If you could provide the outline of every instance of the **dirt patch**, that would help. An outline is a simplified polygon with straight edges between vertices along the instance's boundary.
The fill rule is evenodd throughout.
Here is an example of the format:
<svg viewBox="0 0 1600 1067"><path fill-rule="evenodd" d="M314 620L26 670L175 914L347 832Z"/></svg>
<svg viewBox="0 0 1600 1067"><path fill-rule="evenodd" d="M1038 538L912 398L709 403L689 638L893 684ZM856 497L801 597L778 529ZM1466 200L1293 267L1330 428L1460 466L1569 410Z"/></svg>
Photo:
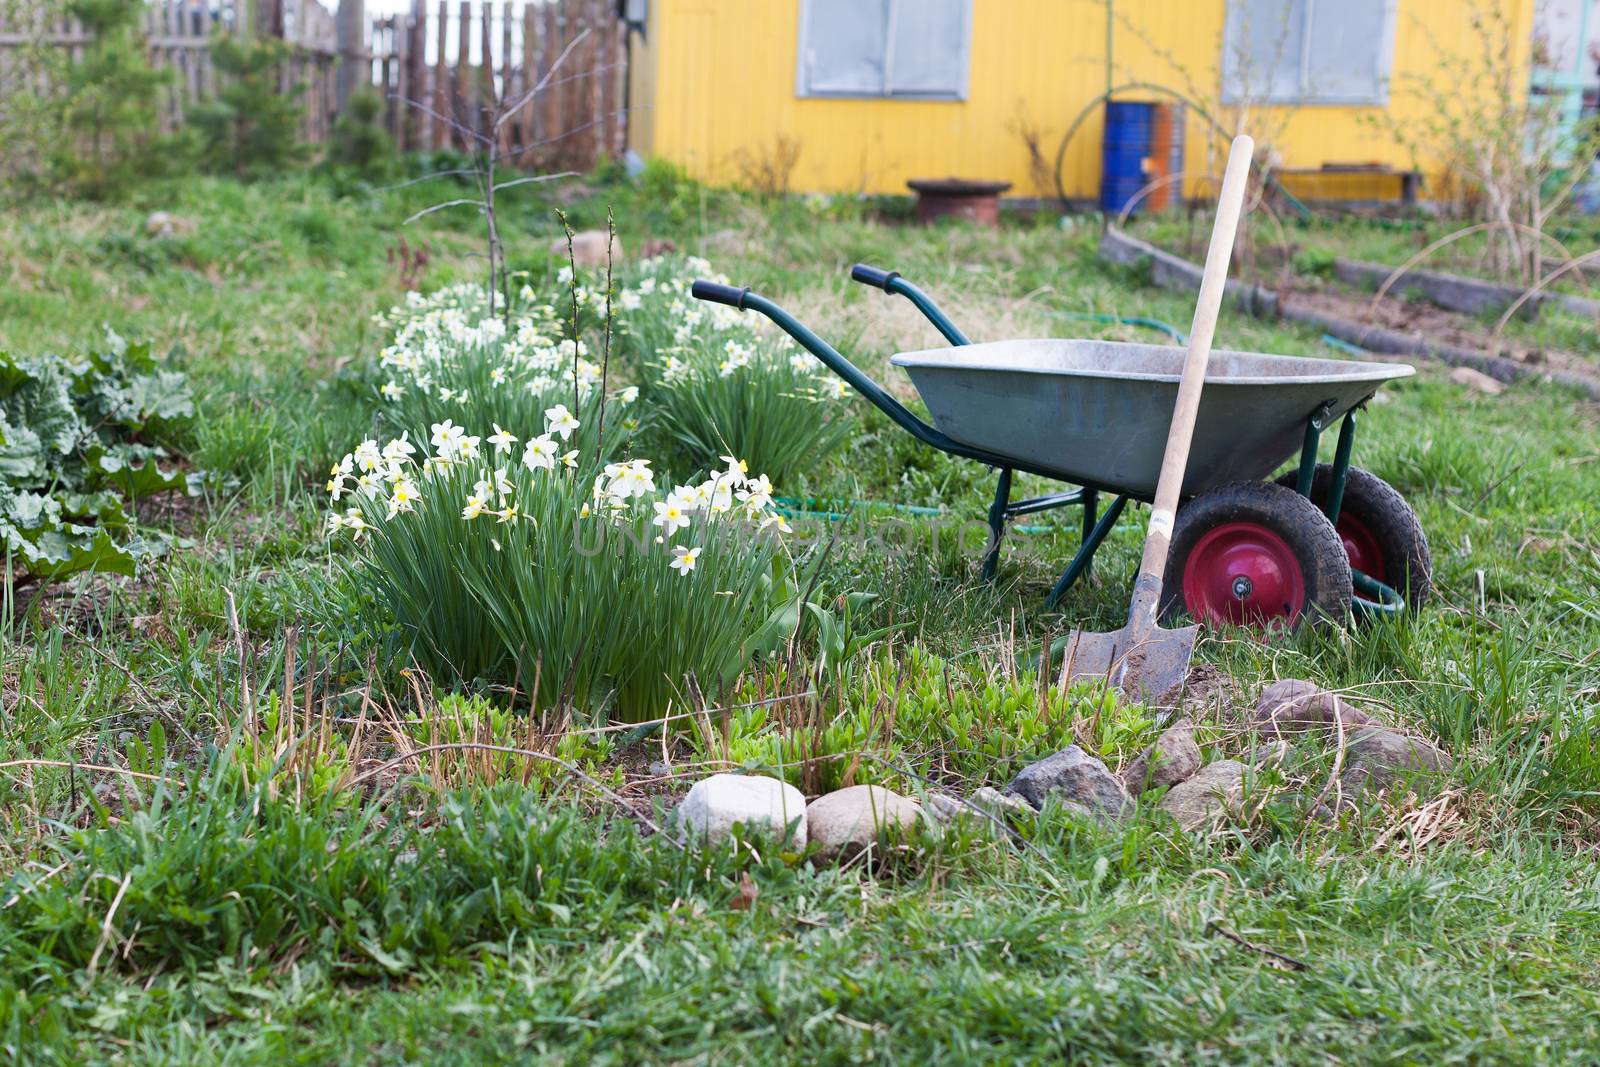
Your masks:
<svg viewBox="0 0 1600 1067"><path fill-rule="evenodd" d="M1336 290L1290 286L1279 289L1284 306L1308 309L1361 324L1423 336L1435 342L1509 359L1531 368L1591 374L1596 370L1594 361L1574 353L1540 347L1520 346L1503 338L1498 346L1492 345L1485 329L1466 325L1461 316L1422 302L1382 300L1374 307L1370 296L1343 293Z"/></svg>

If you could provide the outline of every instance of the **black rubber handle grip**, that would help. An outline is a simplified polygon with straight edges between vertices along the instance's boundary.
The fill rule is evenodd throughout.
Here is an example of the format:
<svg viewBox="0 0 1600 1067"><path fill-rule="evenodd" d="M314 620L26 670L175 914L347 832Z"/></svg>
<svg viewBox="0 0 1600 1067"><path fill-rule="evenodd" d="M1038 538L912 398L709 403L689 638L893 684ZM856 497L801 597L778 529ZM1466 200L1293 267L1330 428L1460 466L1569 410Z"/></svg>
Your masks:
<svg viewBox="0 0 1600 1067"><path fill-rule="evenodd" d="M898 271L887 271L867 265L858 263L851 268L851 277L854 281L878 288L887 292L891 281L900 276Z"/></svg>
<svg viewBox="0 0 1600 1067"><path fill-rule="evenodd" d="M696 280L692 283L691 294L695 299L728 305L742 310L744 297L751 291L749 287L742 288L701 280Z"/></svg>

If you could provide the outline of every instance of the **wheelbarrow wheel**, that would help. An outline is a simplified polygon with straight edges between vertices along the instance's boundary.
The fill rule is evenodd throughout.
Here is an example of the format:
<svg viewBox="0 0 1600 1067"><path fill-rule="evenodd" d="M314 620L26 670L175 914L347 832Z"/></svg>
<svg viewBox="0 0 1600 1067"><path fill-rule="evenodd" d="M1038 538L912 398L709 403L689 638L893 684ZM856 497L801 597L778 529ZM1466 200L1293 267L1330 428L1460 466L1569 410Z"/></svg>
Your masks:
<svg viewBox="0 0 1600 1067"><path fill-rule="evenodd" d="M1336 528L1353 569L1397 590L1405 599L1408 610L1420 608L1432 594L1431 551L1420 521L1404 497L1384 480L1362 468L1349 467ZM1331 464L1317 465L1310 500L1320 509L1325 508L1333 477ZM1298 478L1294 471L1279 478L1277 483L1294 489Z"/></svg>
<svg viewBox="0 0 1600 1067"><path fill-rule="evenodd" d="M1185 614L1198 622L1247 626L1269 636L1349 615L1353 594L1350 565L1335 528L1312 502L1291 489L1270 482L1241 482L1220 487L1185 504L1178 512L1165 574L1161 615L1169 621Z"/></svg>

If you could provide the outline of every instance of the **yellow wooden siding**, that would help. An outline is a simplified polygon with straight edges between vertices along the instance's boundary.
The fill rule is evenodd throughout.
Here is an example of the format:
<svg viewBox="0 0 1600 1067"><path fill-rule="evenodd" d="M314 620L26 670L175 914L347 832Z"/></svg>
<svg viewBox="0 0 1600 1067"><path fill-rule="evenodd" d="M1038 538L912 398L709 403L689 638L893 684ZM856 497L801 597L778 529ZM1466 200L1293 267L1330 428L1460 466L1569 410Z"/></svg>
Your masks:
<svg viewBox="0 0 1600 1067"><path fill-rule="evenodd" d="M648 43L637 42L632 144L642 154L659 154L712 182L738 182L748 168L776 155L780 136L799 149L791 183L793 191L904 193L907 178L955 176L1011 180L1014 196L1051 195L1053 182L1037 182L1020 128L1038 129L1051 171L1060 139L1070 121L1105 88L1105 6L1097 0L974 0L968 98L960 102L797 98L795 89L800 0L653 0ZM1192 84L1215 107L1226 0L1117 0L1113 51L1115 82L1148 81L1187 91ZM1265 110L1255 128L1268 130L1287 167L1314 167L1326 162L1381 162L1410 167L1411 155L1372 121L1383 108L1308 106ZM1460 0L1398 0L1389 114L1403 123L1422 117L1426 105L1405 87L1419 78L1442 80L1442 57L1463 54L1477 43ZM1074 138L1061 172L1069 195L1092 198L1098 189L1102 117L1095 107ZM1186 172L1193 177L1219 165L1221 150L1197 116L1189 116ZM1517 40L1528 40L1533 0L1495 0L1508 8ZM1373 195L1387 195L1393 181L1374 185ZM1158 95L1134 91L1123 97L1159 99ZM1418 160L1432 174L1439 161Z"/></svg>

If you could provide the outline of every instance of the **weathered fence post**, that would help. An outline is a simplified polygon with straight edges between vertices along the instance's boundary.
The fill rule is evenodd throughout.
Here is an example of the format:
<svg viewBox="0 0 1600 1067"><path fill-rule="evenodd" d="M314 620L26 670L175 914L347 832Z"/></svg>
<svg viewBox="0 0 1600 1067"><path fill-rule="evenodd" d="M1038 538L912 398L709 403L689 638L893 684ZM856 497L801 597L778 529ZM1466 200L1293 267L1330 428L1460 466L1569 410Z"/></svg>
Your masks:
<svg viewBox="0 0 1600 1067"><path fill-rule="evenodd" d="M350 96L358 86L369 84L371 79L365 44L366 21L363 0L339 0L336 23L339 58L335 91L335 105L338 112L343 113Z"/></svg>

